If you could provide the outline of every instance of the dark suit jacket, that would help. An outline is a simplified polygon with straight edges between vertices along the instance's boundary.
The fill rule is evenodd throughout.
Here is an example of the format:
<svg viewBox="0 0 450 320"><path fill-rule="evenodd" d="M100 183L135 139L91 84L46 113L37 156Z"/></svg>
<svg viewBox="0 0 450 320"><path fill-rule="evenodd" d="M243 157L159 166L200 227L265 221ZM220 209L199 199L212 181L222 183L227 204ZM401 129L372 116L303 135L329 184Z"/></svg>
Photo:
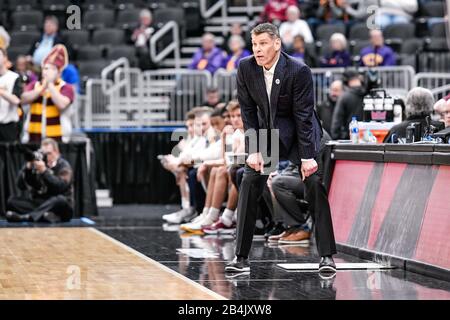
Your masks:
<svg viewBox="0 0 450 320"><path fill-rule="evenodd" d="M40 38L32 44L29 50L28 54L32 56L39 45L43 38L43 33ZM61 44L66 45L65 41L64 40L59 33L55 36L55 37L53 45L54 46L58 44ZM70 50L69 46L68 48L67 46L67 50ZM70 55L70 52L69 53Z"/></svg>
<svg viewBox="0 0 450 320"><path fill-rule="evenodd" d="M241 109L241 114L245 130L253 129L257 131L261 129L279 129L279 138L283 148L286 152L287 159L297 164L303 159L315 158L319 153L322 134L322 128L314 107L314 97L313 84L310 67L294 59L282 52L274 73L270 104L268 99L262 67L257 65L254 55L243 59L239 64L237 76L237 94Z"/></svg>

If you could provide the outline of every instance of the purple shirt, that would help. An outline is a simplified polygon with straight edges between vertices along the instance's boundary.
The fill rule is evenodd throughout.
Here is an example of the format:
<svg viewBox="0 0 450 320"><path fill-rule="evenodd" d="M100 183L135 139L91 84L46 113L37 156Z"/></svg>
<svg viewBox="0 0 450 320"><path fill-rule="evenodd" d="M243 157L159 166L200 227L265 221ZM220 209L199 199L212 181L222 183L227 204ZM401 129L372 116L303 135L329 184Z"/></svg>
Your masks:
<svg viewBox="0 0 450 320"><path fill-rule="evenodd" d="M324 57L321 60L321 67L346 67L351 65L351 61L350 54L346 51L332 51L334 52L328 54Z"/></svg>
<svg viewBox="0 0 450 320"><path fill-rule="evenodd" d="M360 53L361 61L361 65L366 66L396 66L396 56L393 50L388 46L384 46L377 49L376 59L376 63L374 63L374 56L375 50L373 46L367 46L362 49Z"/></svg>
<svg viewBox="0 0 450 320"><path fill-rule="evenodd" d="M249 51L245 49L244 49L239 57L237 57L234 61L234 68L229 70L228 65L233 58L233 54L228 55L223 61L222 67L227 70L230 71L234 69L237 69L239 64L240 60L246 57L251 55Z"/></svg>
<svg viewBox="0 0 450 320"><path fill-rule="evenodd" d="M188 67L189 69L198 70L207 70L213 74L218 69L222 66L223 54L222 50L216 47L214 47L206 58L202 48L199 48L197 52L194 54L193 59L191 63ZM203 66L199 63L204 59L205 66Z"/></svg>

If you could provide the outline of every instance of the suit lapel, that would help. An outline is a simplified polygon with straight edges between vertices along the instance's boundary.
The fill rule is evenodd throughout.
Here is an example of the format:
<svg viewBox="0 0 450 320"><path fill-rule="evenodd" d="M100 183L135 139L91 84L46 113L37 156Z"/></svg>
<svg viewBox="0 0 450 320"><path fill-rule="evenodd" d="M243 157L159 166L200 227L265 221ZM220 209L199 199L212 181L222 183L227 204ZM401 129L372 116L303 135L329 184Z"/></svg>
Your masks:
<svg viewBox="0 0 450 320"><path fill-rule="evenodd" d="M286 59L282 53L280 53L280 57L277 65L275 69L272 85L270 101L271 113L271 122L273 127L273 119L276 114L277 109L278 105L278 99L281 87L284 77L285 73Z"/></svg>

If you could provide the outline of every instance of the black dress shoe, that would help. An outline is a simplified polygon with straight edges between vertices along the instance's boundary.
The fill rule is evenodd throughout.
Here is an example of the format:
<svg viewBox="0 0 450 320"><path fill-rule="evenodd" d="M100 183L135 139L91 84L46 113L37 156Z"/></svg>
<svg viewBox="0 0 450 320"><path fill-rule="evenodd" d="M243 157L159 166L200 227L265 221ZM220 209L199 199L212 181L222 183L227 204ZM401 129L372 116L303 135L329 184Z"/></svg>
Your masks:
<svg viewBox="0 0 450 320"><path fill-rule="evenodd" d="M324 256L323 258L322 256L319 265L319 273L329 274L333 274L336 273L336 266L332 257L333 256Z"/></svg>
<svg viewBox="0 0 450 320"><path fill-rule="evenodd" d="M286 230L282 223L278 223L274 225L272 229L265 233L264 236L266 240L271 236L279 235L285 231Z"/></svg>
<svg viewBox="0 0 450 320"><path fill-rule="evenodd" d="M9 222L29 222L33 221L32 217L28 214L21 215L17 213L12 211L7 211L5 217L6 215L6 220Z"/></svg>
<svg viewBox="0 0 450 320"><path fill-rule="evenodd" d="M250 265L248 259L241 257L235 257L232 262L226 265L225 270L227 272L249 272L250 270Z"/></svg>

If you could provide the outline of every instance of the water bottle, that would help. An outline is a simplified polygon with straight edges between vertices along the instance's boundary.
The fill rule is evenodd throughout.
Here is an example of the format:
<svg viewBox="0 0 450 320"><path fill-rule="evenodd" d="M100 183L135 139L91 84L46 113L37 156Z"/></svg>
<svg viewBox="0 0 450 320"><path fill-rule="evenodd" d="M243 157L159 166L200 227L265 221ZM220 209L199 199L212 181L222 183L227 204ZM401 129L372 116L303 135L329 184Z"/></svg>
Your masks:
<svg viewBox="0 0 450 320"><path fill-rule="evenodd" d="M352 117L352 120L349 125L350 137L351 142L355 144L359 143L359 126L356 117Z"/></svg>

